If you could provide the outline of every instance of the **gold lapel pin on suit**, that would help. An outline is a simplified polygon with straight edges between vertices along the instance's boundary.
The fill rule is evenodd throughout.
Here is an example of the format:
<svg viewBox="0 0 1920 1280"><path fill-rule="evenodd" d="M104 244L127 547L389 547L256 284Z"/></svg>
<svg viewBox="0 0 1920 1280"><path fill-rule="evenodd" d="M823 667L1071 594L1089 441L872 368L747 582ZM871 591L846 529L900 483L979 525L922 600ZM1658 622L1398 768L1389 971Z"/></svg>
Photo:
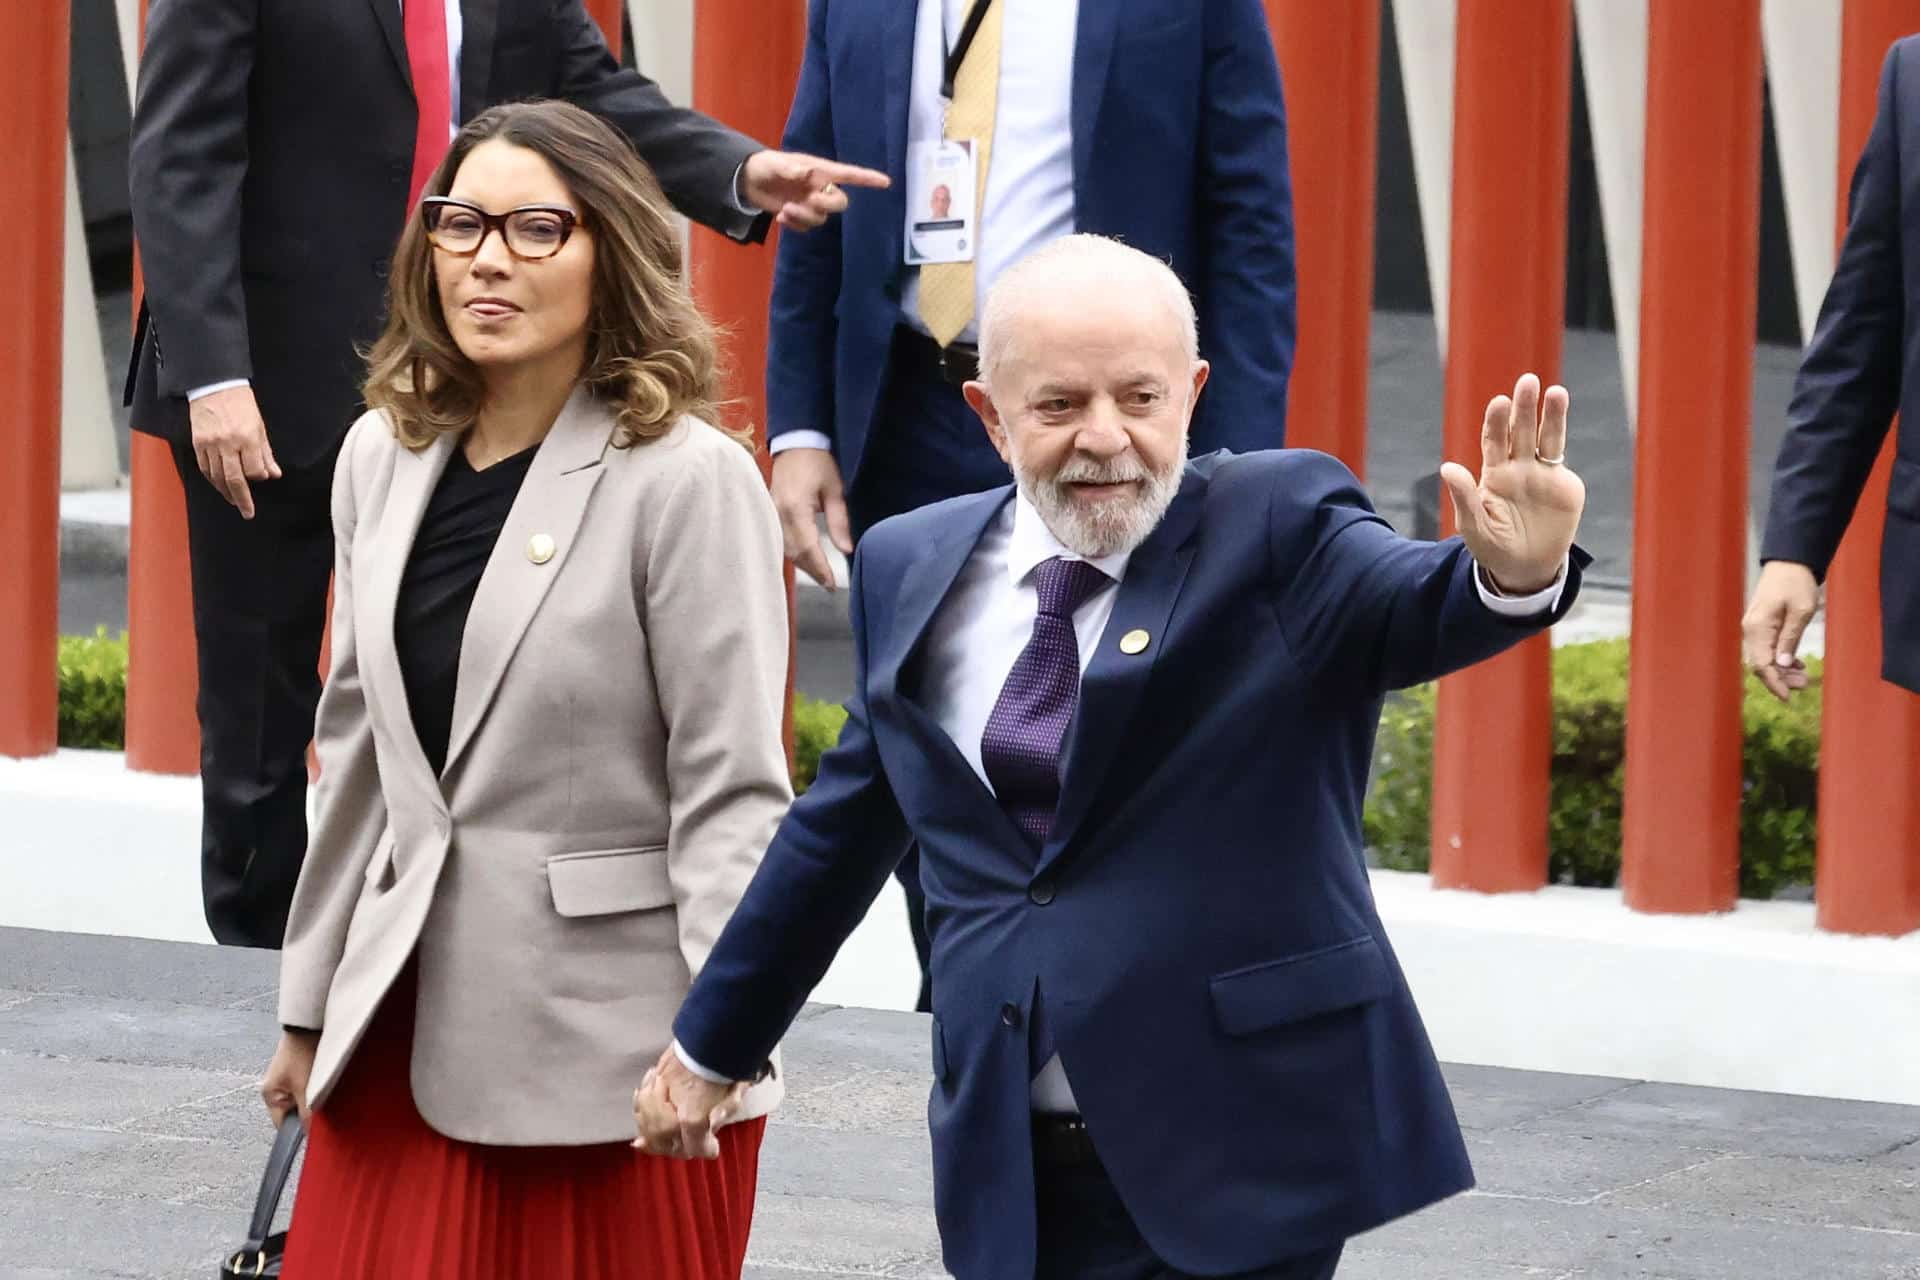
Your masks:
<svg viewBox="0 0 1920 1280"><path fill-rule="evenodd" d="M1129 631L1122 636L1119 642L1121 652L1130 656L1137 655L1143 652L1148 648L1150 641L1149 633L1143 629L1135 629Z"/></svg>
<svg viewBox="0 0 1920 1280"><path fill-rule="evenodd" d="M532 535L527 545L526 552L528 560L537 565L544 564L551 560L556 550L555 540L549 535L544 533Z"/></svg>

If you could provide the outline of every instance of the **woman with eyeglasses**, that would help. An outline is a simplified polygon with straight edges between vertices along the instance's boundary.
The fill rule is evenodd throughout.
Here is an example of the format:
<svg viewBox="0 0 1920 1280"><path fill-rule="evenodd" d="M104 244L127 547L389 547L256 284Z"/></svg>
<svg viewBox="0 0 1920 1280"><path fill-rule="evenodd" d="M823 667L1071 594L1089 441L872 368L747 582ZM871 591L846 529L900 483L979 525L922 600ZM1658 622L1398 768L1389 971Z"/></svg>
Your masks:
<svg viewBox="0 0 1920 1280"><path fill-rule="evenodd" d="M261 1092L276 1120L297 1108L311 1131L283 1272L294 1280L738 1277L746 1247L764 1117L783 1091L775 1064L740 1094L716 1164L686 1164L634 1148L634 1091L670 1039L670 1019L753 873L791 795L781 737L788 639L778 522L747 441L717 425L714 335L687 293L678 232L658 185L624 140L590 114L555 102L494 107L462 128L394 256L386 328L369 355L368 411L346 438L333 487L336 558L331 668L317 717L318 813L285 940L279 1008L285 1031Z"/></svg>

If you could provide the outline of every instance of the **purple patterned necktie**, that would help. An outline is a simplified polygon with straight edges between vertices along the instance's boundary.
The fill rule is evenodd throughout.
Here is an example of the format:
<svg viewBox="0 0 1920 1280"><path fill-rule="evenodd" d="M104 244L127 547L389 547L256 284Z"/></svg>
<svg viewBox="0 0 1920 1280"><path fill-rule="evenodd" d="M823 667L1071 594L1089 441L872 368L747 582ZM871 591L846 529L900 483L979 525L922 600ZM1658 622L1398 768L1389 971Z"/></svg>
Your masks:
<svg viewBox="0 0 1920 1280"><path fill-rule="evenodd" d="M1077 700L1081 667L1072 613L1112 580L1089 562L1055 557L1040 563L1035 572L1039 606L1030 640L1013 665L987 723L981 742L981 761L1000 804L1038 850L1045 842L1058 804L1060 749Z"/></svg>

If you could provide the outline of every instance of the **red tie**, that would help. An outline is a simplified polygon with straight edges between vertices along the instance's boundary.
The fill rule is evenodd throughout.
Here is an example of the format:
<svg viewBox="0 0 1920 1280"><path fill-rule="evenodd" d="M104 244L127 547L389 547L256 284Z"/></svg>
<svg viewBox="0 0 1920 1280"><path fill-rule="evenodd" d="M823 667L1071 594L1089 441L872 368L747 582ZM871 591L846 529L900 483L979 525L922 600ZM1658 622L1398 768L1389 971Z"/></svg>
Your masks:
<svg viewBox="0 0 1920 1280"><path fill-rule="evenodd" d="M405 0L404 29L410 71L418 114L408 209L416 205L429 178L449 148L451 127L451 84L444 0Z"/></svg>

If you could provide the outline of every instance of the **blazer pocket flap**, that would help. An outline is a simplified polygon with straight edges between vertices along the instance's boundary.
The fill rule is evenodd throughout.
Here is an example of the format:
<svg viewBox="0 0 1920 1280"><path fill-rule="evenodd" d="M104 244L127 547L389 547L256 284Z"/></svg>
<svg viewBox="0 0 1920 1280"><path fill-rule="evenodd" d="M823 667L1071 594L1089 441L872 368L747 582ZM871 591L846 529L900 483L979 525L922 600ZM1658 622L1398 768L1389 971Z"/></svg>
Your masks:
<svg viewBox="0 0 1920 1280"><path fill-rule="evenodd" d="M1221 1030L1230 1035L1246 1035L1368 1003L1382 998L1392 990L1393 977L1384 955L1371 935L1340 944L1214 976L1210 980L1214 1017Z"/></svg>
<svg viewBox="0 0 1920 1280"><path fill-rule="evenodd" d="M673 899L665 846L554 854L545 863L555 910L564 917L587 917L653 909L672 905Z"/></svg>

